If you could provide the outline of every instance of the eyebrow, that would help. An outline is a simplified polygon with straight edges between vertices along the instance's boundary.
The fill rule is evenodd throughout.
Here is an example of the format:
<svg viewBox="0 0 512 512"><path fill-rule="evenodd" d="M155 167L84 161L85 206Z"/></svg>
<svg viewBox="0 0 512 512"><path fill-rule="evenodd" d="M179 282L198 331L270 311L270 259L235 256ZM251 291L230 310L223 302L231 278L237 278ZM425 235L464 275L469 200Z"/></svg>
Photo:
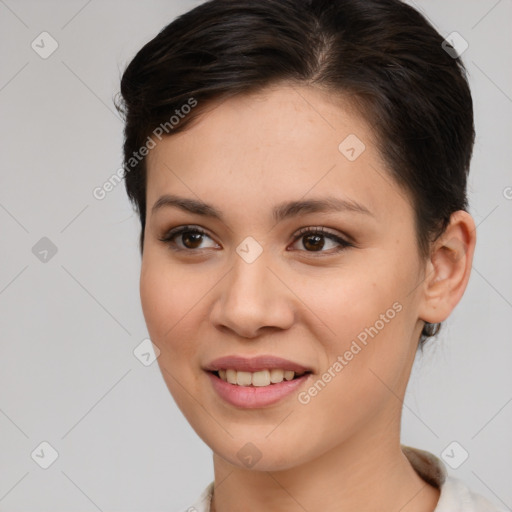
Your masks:
<svg viewBox="0 0 512 512"><path fill-rule="evenodd" d="M373 216L375 215L363 205L355 201L331 196L327 196L320 199L300 200L287 202L276 205L273 209L273 218L276 223L303 214L320 212L320 213L348 211ZM165 207L175 207L187 212L224 221L224 214L215 207L199 200L166 194L158 199L154 204L151 211L152 215L159 210Z"/></svg>
<svg viewBox="0 0 512 512"><path fill-rule="evenodd" d="M318 213L339 212L346 211L360 213L367 215L374 216L372 212L365 206L350 199L342 199L338 197L328 196L320 199L313 199L294 201L279 204L275 206L272 212L273 219L276 223L294 217L308 213ZM196 199L191 199L170 194L165 194L158 199L150 210L152 215L159 210L165 207L175 207L186 212L213 218L224 222L224 214L212 205Z"/></svg>

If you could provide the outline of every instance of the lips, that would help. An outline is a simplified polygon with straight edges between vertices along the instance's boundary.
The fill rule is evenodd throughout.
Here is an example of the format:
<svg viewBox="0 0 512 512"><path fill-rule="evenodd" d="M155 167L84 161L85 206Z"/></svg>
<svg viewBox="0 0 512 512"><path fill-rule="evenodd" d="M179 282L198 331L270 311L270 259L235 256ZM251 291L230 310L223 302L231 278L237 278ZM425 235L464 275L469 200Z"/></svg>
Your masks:
<svg viewBox="0 0 512 512"><path fill-rule="evenodd" d="M310 381L312 373L306 373L302 376L291 380L278 383L261 386L232 384L223 380L210 370L206 372L213 390L220 399L234 407L242 409L257 409L276 405L280 402L289 399Z"/></svg>
<svg viewBox="0 0 512 512"><path fill-rule="evenodd" d="M286 371L292 371L297 374L308 373L312 372L312 368L305 366L293 361L270 355L262 355L251 358L232 355L234 356L226 356L213 360L204 367L204 371L217 372L220 370L232 369L237 371L252 372L256 372L264 370L279 369Z"/></svg>
<svg viewBox="0 0 512 512"><path fill-rule="evenodd" d="M225 356L213 360L203 367L207 374L213 389L222 400L237 408L254 409L271 406L291 396L309 381L313 373L312 368L291 360L267 354L251 358L235 355ZM285 375L292 380L283 379Z"/></svg>

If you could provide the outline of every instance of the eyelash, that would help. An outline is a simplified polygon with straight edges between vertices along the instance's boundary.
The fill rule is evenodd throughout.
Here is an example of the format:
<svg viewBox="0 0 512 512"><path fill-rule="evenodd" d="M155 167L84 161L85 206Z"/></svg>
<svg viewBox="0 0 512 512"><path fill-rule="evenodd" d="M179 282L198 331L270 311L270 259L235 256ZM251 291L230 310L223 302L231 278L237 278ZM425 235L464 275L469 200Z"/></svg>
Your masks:
<svg viewBox="0 0 512 512"><path fill-rule="evenodd" d="M322 227L305 227L300 229L294 238L293 243L307 235L319 235L329 239L339 244L339 247L335 248L333 252L323 251L310 251L304 250L301 252L305 252L318 255L331 255L342 251L349 247L354 247L354 245L346 240L334 234L327 231ZM181 227L174 228L167 232L163 237L159 238L160 241L168 244L171 249L175 251L194 252L198 252L202 249L193 249L176 247L176 242L173 240L186 232L199 233L208 237L211 238L206 231L198 227L192 226L179 226Z"/></svg>

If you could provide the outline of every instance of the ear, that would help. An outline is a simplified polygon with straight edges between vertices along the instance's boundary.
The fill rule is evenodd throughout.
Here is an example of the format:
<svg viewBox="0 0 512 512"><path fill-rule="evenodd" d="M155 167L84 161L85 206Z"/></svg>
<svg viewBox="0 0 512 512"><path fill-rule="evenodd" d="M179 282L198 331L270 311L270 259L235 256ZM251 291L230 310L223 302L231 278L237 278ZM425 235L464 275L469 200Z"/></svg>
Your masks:
<svg viewBox="0 0 512 512"><path fill-rule="evenodd" d="M440 323L447 318L460 300L466 288L470 276L476 240L476 227L472 218L467 212L460 210L451 215L450 222L445 231L433 244L430 255L425 268L425 279L423 285L423 295L419 310L419 318L430 323Z"/></svg>

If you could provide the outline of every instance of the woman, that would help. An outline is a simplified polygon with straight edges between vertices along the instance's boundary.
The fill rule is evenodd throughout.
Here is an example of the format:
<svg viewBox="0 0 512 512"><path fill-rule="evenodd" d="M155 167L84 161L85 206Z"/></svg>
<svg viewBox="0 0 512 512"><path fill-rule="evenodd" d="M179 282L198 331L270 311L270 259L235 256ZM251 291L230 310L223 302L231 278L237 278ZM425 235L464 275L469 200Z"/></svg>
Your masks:
<svg viewBox="0 0 512 512"><path fill-rule="evenodd" d="M172 22L138 52L122 76L120 109L125 117L124 165L127 191L140 216L142 263L140 281L142 307L151 339L160 351L158 362L169 390L192 427L213 451L214 478L189 511L280 510L444 512L499 510L446 473L444 463L430 453L400 444L401 407L417 348L435 334L461 298L468 282L475 245L475 223L467 211L466 185L474 139L472 99L462 63L456 52L416 10L397 0L210 0Z"/></svg>

